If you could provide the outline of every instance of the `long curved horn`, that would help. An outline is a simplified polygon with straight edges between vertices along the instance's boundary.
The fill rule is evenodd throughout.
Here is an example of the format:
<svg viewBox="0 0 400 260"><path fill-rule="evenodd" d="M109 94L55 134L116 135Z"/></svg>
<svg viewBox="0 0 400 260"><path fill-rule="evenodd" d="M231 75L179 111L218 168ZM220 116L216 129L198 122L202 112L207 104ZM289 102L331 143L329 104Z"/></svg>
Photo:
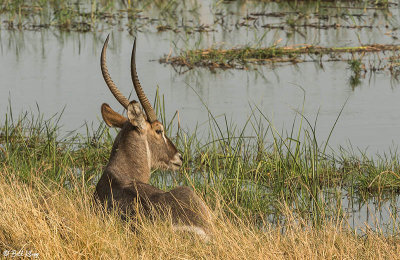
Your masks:
<svg viewBox="0 0 400 260"><path fill-rule="evenodd" d="M155 112L145 94L143 90L139 81L136 69L135 57L136 49L136 39L135 37L131 58L131 76L136 93L141 104L147 116L149 122L153 122L158 119L157 118Z"/></svg>
<svg viewBox="0 0 400 260"><path fill-rule="evenodd" d="M126 109L127 109L129 102L129 101L119 90L115 84L112 80L108 71L106 63L106 50L108 45L109 35L108 35L102 49L100 62L102 74L105 81L108 87L114 96L121 105Z"/></svg>

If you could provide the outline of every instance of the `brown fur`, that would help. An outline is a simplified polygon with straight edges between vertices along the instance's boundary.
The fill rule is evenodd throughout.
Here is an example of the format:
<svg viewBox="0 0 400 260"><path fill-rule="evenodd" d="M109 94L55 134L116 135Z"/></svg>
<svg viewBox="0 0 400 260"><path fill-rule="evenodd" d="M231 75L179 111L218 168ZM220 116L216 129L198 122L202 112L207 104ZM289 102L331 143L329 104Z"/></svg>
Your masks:
<svg viewBox="0 0 400 260"><path fill-rule="evenodd" d="M139 105L135 100L128 105L127 118L112 110L107 104L103 104L101 109L103 118L107 125L122 128L114 142L109 161L96 187L95 196L102 202L111 206L116 203L125 213L134 214L135 203L139 203L144 209L146 214L157 213L171 213L173 224L177 226L186 225L202 228L205 232L209 233L211 218L210 211L202 200L188 187L179 187L167 192L159 189L149 184L151 169L165 169L176 170L182 165L182 159L175 146L164 134L163 126L159 121L148 122Z"/></svg>

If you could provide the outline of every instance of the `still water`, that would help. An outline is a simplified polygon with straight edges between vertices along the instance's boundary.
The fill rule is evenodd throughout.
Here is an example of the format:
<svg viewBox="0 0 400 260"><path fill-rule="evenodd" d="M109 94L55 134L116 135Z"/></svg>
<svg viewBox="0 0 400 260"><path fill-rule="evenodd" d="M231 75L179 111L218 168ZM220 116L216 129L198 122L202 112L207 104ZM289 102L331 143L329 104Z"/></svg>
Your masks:
<svg viewBox="0 0 400 260"><path fill-rule="evenodd" d="M157 86L165 97L167 117L171 117L177 109L180 114L180 120L182 128L193 129L198 124L207 131L208 112L203 101L214 116L225 115L241 129L256 106L273 122L277 130L289 131L297 112L302 110L304 105L304 116L313 122L317 116L317 134L321 141L326 139L343 105L346 104L330 140L331 147L346 146L350 143L371 155L385 152L400 143L400 93L399 82L393 79L387 71L366 74L359 86L353 88L348 84L351 73L346 62L326 62L323 67L311 62L301 63L296 65L260 66L255 70L229 70L212 73L207 69L201 68L191 70L183 74L178 74L172 66L159 64L158 59L174 48L169 34L149 33L144 34L138 33L137 60L139 77L150 100L154 98ZM133 37L123 32L113 31L83 34L48 31L33 32L7 31L2 30L0 34L0 76L1 80L0 95L0 117L3 121L10 100L14 115L24 111L36 110L36 103L46 116L65 110L61 121L64 132L80 128L84 122L98 124L100 120L100 105L105 101L118 111L123 111L109 91L102 78L99 65L99 57L103 42L109 32L113 32L108 53L108 66L113 79L126 96L132 91L129 67Z"/></svg>

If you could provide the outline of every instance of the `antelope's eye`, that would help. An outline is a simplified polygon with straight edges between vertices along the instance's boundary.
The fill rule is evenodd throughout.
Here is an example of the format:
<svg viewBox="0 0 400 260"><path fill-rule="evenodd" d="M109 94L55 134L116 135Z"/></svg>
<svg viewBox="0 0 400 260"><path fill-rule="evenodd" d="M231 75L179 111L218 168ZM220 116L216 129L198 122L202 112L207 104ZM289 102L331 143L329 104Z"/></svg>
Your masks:
<svg viewBox="0 0 400 260"><path fill-rule="evenodd" d="M163 131L161 129L157 129L156 132L156 133L161 135Z"/></svg>

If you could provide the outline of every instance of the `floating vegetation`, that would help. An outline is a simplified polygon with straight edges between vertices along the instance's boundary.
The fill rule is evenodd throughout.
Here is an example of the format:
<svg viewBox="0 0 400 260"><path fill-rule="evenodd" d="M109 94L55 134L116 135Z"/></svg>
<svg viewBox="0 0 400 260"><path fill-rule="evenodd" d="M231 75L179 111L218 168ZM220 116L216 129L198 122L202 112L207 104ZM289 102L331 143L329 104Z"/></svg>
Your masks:
<svg viewBox="0 0 400 260"><path fill-rule="evenodd" d="M348 60L349 67L352 73L351 77L350 75L349 83L352 88L353 88L361 84L361 79L360 81L361 73L362 71L366 72L365 66L361 61L361 59L353 59L349 61Z"/></svg>
<svg viewBox="0 0 400 260"><path fill-rule="evenodd" d="M260 6L260 1L254 1L244 5L237 4L237 1L233 1L231 5L235 5L248 11L238 18L240 19L229 18L230 12L222 10L214 14L225 24L233 24L237 27L277 29L284 30L299 28L332 29L366 29L379 28L387 26L392 26L396 27L393 22L395 9L399 4L394 2L382 1L276 1L277 3L270 3L275 1L261 1L264 5L264 8L256 8ZM368 19L373 16L375 19Z"/></svg>
<svg viewBox="0 0 400 260"><path fill-rule="evenodd" d="M116 27L120 30L137 31L155 31L159 32L170 31L177 33L181 32L190 34L196 32L230 31L242 27L247 27L284 30L298 28L335 29L341 28L352 29L369 29L394 23L382 23L380 18L365 22L366 17L382 18L386 20L392 20L390 8L397 7L397 3L386 1L325 2L301 1L294 3L290 1L277 1L279 11L264 12L274 7L275 3L260 1L247 2L239 1L222 2L206 1L195 1L183 4L176 1L124 1L84 0L77 1L55 0L32 0L28 1L14 0L0 0L0 14L4 27L8 29L33 30L38 30L50 28L57 28L61 30L85 32L100 30ZM207 16L204 12L204 7L208 7ZM250 11L242 13L242 9Z"/></svg>
<svg viewBox="0 0 400 260"><path fill-rule="evenodd" d="M99 30L116 27L121 30L126 29L130 31L135 30L145 30L158 27L162 28L163 24L168 27L170 23L175 24L180 21L186 20L187 12L185 5L181 5L174 1L118 1L85 0L77 1L55 0L32 0L28 1L12 0L0 0L0 13L3 23L7 29L36 30L51 28L57 28L61 30L84 32ZM195 5L190 8L190 15L193 27L201 27L201 23L197 23L194 14L197 8ZM144 14L145 9L149 14Z"/></svg>
<svg viewBox="0 0 400 260"><path fill-rule="evenodd" d="M223 69L247 69L249 64L260 64L284 62L296 63L310 61L322 61L323 56L329 56L323 61L332 61L349 60L340 56L343 54L352 54L359 53L363 55L367 53L383 52L388 51L392 53L397 53L400 49L400 45L388 45L375 44L352 47L325 47L309 45L278 47L274 46L265 48L253 48L249 47L228 49L215 49L215 48L196 50L189 50L178 56L174 57L167 56L160 59L158 62L170 64L176 66L185 66L189 68L198 67L206 67L212 69L220 68ZM392 68L398 63L390 62L387 68Z"/></svg>

